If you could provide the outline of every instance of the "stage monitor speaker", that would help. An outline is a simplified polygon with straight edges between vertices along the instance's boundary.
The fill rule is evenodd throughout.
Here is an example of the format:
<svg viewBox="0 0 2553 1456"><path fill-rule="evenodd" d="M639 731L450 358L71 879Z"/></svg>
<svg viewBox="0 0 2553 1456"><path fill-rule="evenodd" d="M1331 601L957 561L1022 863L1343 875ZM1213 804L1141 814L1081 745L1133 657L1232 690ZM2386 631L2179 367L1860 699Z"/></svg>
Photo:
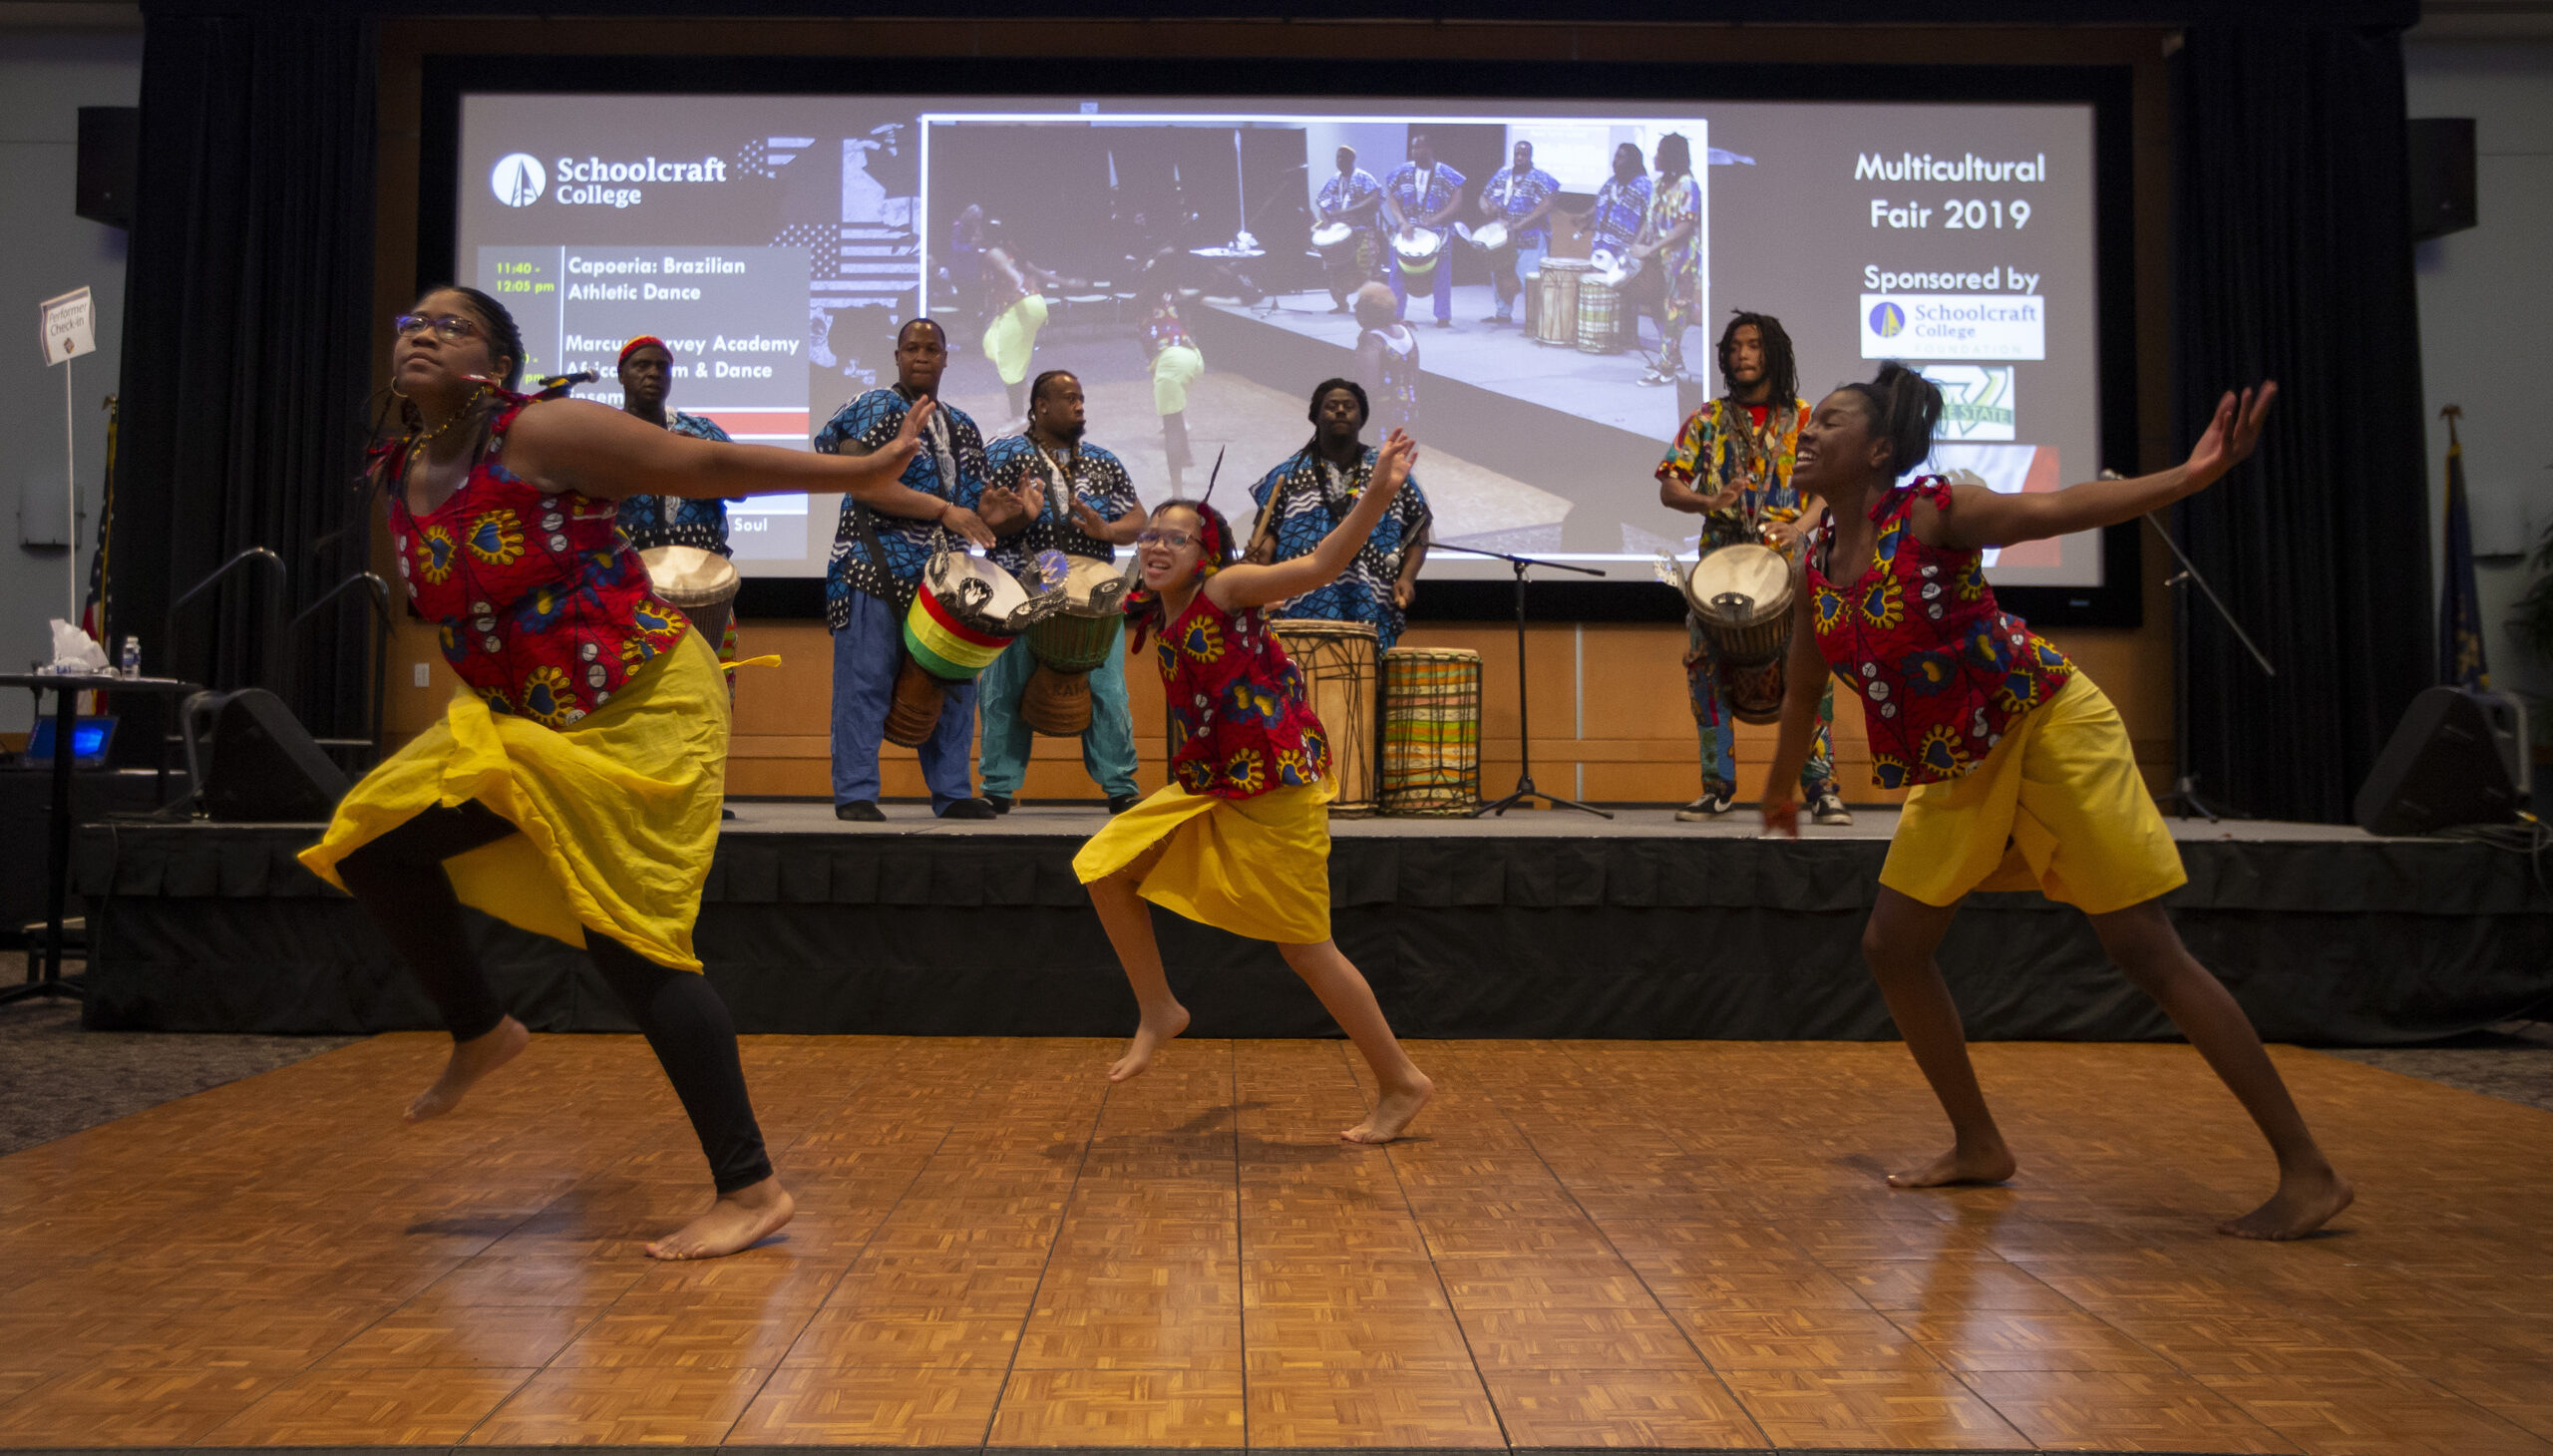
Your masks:
<svg viewBox="0 0 2553 1456"><path fill-rule="evenodd" d="M2423 834L2462 825L2511 822L2523 799L2524 755L2526 751L2523 713L2510 697L2436 686L2415 697L2359 794L2353 811L2356 822L2370 833L2390 836Z"/></svg>
<svg viewBox="0 0 2553 1456"><path fill-rule="evenodd" d="M2413 240L2424 240L2473 227L2477 223L2475 122L2470 118L2413 119L2406 124L2408 145L2409 214Z"/></svg>
<svg viewBox="0 0 2553 1456"><path fill-rule="evenodd" d="M259 688L205 695L189 701L187 729L191 736L204 716L212 720L197 761L199 798L206 816L217 821L256 823L307 823L327 821L350 783L275 694Z"/></svg>
<svg viewBox="0 0 2553 1456"><path fill-rule="evenodd" d="M81 217L130 229L139 157L139 109L132 107L78 107L75 211Z"/></svg>

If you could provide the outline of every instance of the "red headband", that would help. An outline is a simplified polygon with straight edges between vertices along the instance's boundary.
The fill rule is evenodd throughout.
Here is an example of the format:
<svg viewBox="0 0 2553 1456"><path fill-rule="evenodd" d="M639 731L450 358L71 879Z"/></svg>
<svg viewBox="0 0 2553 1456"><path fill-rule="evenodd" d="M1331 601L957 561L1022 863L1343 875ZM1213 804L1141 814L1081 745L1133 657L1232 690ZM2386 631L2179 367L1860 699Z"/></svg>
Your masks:
<svg viewBox="0 0 2553 1456"><path fill-rule="evenodd" d="M616 364L625 363L631 353L643 347L653 346L665 351L670 358L670 348L660 339L655 336L643 334L632 338L624 344L619 353Z"/></svg>

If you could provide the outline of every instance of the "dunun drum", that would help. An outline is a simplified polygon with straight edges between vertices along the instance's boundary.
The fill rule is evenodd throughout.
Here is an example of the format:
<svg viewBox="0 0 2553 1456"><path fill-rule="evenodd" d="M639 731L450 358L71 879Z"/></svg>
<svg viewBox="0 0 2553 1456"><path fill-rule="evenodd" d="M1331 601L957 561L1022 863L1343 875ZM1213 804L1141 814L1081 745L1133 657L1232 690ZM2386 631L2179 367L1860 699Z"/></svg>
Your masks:
<svg viewBox="0 0 2553 1456"><path fill-rule="evenodd" d="M682 611L713 649L720 643L731 617L734 599L740 587L740 576L731 559L695 546L669 546L649 548L639 553L657 597Z"/></svg>
<svg viewBox="0 0 2553 1456"><path fill-rule="evenodd" d="M1089 673L1104 665L1124 629L1122 602L1126 581L1113 564L1083 558L1074 560L1063 582L1053 589L1067 598L1063 606L1028 630L1024 642L1038 663L1024 689L1018 711L1035 732L1061 737L1076 737L1088 729L1091 711Z"/></svg>
<svg viewBox="0 0 2553 1456"><path fill-rule="evenodd" d="M1379 808L1384 816L1471 816L1480 803L1480 757L1481 657L1472 650L1395 647L1382 653L1383 703Z"/></svg>
<svg viewBox="0 0 2553 1456"><path fill-rule="evenodd" d="M1789 559L1763 545L1741 544L1720 547L1699 559L1686 578L1686 598L1711 646L1732 710L1740 721L1759 725L1778 722L1783 694L1784 663L1792 630L1793 578Z"/></svg>
<svg viewBox="0 0 2553 1456"><path fill-rule="evenodd" d="M1540 275L1540 308L1533 336L1536 342L1555 346L1576 346L1580 282L1591 270L1591 265L1584 260L1546 257Z"/></svg>
<svg viewBox="0 0 2553 1456"><path fill-rule="evenodd" d="M1595 354L1611 354L1619 351L1620 289L1600 275L1592 272L1579 281L1576 346L1580 351Z"/></svg>
<svg viewBox="0 0 2553 1456"><path fill-rule="evenodd" d="M917 748L936 727L946 682L970 683L1012 640L1061 604L1061 599L1032 601L1026 587L985 559L942 548L927 561L902 628L907 659L901 670L885 729L888 742Z"/></svg>
<svg viewBox="0 0 2553 1456"><path fill-rule="evenodd" d="M1309 619L1279 619L1270 623L1282 648L1304 677L1307 701L1322 725L1331 750L1332 774L1339 790L1329 809L1333 816L1368 816L1376 810L1376 722L1378 687L1378 635L1368 623Z"/></svg>

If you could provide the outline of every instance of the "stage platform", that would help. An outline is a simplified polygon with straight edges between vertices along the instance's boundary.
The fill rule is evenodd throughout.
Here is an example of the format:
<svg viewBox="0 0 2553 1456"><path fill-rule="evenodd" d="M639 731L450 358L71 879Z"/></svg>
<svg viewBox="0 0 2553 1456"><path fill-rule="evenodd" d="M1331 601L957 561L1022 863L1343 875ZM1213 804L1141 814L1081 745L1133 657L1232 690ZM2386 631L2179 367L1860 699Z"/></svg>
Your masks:
<svg viewBox="0 0 2553 1456"><path fill-rule="evenodd" d="M1440 1089L1410 1141L1376 1150L1334 1140L1366 1105L1353 1054L1337 1042L1179 1040L1136 1082L1104 1082L1113 1040L748 1038L743 1061L798 1221L764 1246L710 1265L651 1265L638 1246L692 1215L706 1194L701 1157L646 1048L633 1037L545 1037L446 1120L403 1128L397 1111L445 1055L438 1036L372 1039L0 1160L0 1442L13 1447L178 1450L725 1446L971 1450L1456 1448L1476 1451L2043 1449L2476 1456L2553 1451L2552 1115L2302 1050L2274 1055L2360 1201L2317 1241L2245 1245L2210 1232L2270 1189L2262 1144L2193 1052L2180 1046L1983 1045L1979 1070L2022 1161L2010 1187L1892 1194L1879 1174L1939 1149L1941 1117L1899 1046L1420 1041L1410 1049Z"/></svg>
<svg viewBox="0 0 2553 1456"><path fill-rule="evenodd" d="M1531 811L1491 820L1334 820L1331 874L1335 933L1406 1035L1477 1037L1871 1039L1893 1033L1857 950L1895 815L1864 809L1851 829L1809 829L1798 843L1760 840L1746 811L1713 825L1679 825L1665 809L1627 809L1614 820ZM747 1033L1103 1036L1130 1029L1134 1004L1069 860L1102 818L1097 807L1025 806L994 823L932 821L922 805L890 805L885 825L843 825L823 803L738 803L709 880L696 939L711 976ZM2379 1044L2449 1035L2513 1015L2553 994L2553 904L2521 856L2463 840L2378 840L2343 827L2174 821L2192 883L2170 899L2183 934L2274 1040ZM359 909L293 861L317 826L116 825L86 831L77 868L95 944L86 1021L97 1028L351 1033L430 1028L432 1012ZM2109 967L2083 917L2032 894L1976 896L1940 957L1979 1039L2138 1040L2168 1036L2168 1022ZM1335 1028L1274 951L1156 910L1171 975L1204 1035L1326 1036ZM509 1003L539 1030L628 1030L581 952L488 921L482 942Z"/></svg>

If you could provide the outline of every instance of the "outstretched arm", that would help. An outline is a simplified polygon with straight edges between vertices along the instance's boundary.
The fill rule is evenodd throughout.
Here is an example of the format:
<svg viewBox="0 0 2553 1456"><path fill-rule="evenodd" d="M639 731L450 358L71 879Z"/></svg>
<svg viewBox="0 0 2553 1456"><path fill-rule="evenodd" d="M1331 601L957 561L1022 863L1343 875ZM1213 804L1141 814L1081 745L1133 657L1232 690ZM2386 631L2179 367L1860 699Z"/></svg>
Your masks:
<svg viewBox="0 0 2553 1456"><path fill-rule="evenodd" d="M2254 452L2278 387L2273 380L2253 390L2225 393L2209 426L2184 464L2165 471L2130 479L2089 482L2052 493L2006 495L1972 485L1955 488L1954 509L1940 518L1938 545L1953 549L1971 550L2068 535L2121 523L2201 492Z"/></svg>
<svg viewBox="0 0 2553 1456"><path fill-rule="evenodd" d="M892 484L915 454L927 404L910 410L894 441L859 458L807 453L768 446L704 440L666 430L594 401L562 399L530 405L519 414L507 438L507 463L518 475L552 491L571 491L603 500L645 495L702 499L800 493L861 493L874 484Z"/></svg>
<svg viewBox="0 0 2553 1456"><path fill-rule="evenodd" d="M1784 695L1775 754L1761 802L1763 822L1767 832L1796 839L1799 807L1792 794L1813 745L1818 710L1830 670L1816 642L1813 592L1808 589L1804 568L1796 572L1794 618L1784 679Z"/></svg>
<svg viewBox="0 0 2553 1456"><path fill-rule="evenodd" d="M1288 599L1329 583L1347 568L1389 508L1414 464L1418 448L1405 432L1395 429L1381 448L1373 475L1346 517L1307 554L1270 565L1233 564L1208 579L1204 589L1217 606L1227 611Z"/></svg>

